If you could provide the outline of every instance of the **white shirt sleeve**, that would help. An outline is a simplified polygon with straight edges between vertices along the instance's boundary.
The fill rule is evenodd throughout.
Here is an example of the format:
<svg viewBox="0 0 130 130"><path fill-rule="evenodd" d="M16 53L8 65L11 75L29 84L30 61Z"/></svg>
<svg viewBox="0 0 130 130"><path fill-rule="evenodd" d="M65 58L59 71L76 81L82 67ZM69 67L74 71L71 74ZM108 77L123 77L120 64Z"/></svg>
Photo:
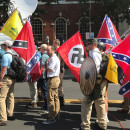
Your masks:
<svg viewBox="0 0 130 130"><path fill-rule="evenodd" d="M56 60L53 59L55 58L51 58L49 62L48 68L52 70L54 73L55 71L55 69L54 69L56 65Z"/></svg>
<svg viewBox="0 0 130 130"><path fill-rule="evenodd" d="M96 65L97 73L99 73L100 69L100 65L102 60L101 55L97 53L94 53L92 58L93 58L94 61Z"/></svg>
<svg viewBox="0 0 130 130"><path fill-rule="evenodd" d="M102 59L102 57L98 49L97 48L89 52L90 56L91 57L92 57L95 63L97 71L98 74L100 70L100 66Z"/></svg>

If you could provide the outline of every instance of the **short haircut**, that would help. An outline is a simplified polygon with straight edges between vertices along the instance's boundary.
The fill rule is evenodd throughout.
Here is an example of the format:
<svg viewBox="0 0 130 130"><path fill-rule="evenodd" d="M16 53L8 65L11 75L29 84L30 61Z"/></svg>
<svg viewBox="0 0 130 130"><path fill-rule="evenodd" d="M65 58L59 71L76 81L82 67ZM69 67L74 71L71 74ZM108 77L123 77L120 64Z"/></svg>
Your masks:
<svg viewBox="0 0 130 130"><path fill-rule="evenodd" d="M47 45L46 44L42 44L40 47L40 48L44 48L46 50L47 49Z"/></svg>
<svg viewBox="0 0 130 130"><path fill-rule="evenodd" d="M57 43L60 47L60 40L58 39L54 39L55 40L53 42Z"/></svg>
<svg viewBox="0 0 130 130"><path fill-rule="evenodd" d="M52 51L53 49L55 52L55 47L51 45L47 46L51 48Z"/></svg>
<svg viewBox="0 0 130 130"><path fill-rule="evenodd" d="M55 47L51 45L51 47L50 45L51 49L55 51Z"/></svg>

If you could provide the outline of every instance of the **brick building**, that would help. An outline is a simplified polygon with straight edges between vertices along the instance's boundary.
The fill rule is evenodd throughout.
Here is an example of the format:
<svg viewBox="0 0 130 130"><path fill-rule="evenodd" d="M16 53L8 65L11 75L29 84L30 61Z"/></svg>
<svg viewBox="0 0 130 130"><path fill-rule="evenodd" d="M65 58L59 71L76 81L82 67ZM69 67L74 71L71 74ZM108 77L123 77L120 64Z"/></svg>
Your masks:
<svg viewBox="0 0 130 130"><path fill-rule="evenodd" d="M45 43L46 39L46 36L49 36L49 44L52 44L52 42L54 38L58 38L62 41L65 41L75 34L78 31L80 31L83 41L84 40L86 39L86 32L94 32L95 37L96 37L99 31L103 18L101 20L99 19L101 11L102 12L104 11L98 9L96 4L95 3L91 3L91 23L90 22L89 15L90 17L90 3L86 4L79 4L79 2L74 0L62 0L58 3L60 4L53 3L50 5L45 5L44 2L39 2L37 9L43 9L46 13L41 14L32 19L32 23L35 41L41 43L43 40ZM89 27L90 23L91 24L91 28Z"/></svg>

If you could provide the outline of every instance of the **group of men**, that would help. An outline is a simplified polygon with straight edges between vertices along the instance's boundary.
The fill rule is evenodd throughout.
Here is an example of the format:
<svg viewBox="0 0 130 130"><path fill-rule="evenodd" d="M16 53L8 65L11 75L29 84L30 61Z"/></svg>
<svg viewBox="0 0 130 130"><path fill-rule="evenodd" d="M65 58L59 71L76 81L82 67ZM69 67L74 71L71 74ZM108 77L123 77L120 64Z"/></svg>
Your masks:
<svg viewBox="0 0 130 130"><path fill-rule="evenodd" d="M63 90L62 83L64 72L64 65L62 60L56 50L60 45L60 41L57 39L55 39L52 46L51 45L47 46L46 44L42 44L40 47L40 53L42 53L42 55L39 61L40 66L43 67L42 77L39 78L38 83L38 84L42 84L41 87L44 97L45 107L44 105L44 110L49 110L48 116L47 120L42 123L45 124L50 124L56 122L60 115L60 102L63 106L64 102L64 95ZM3 55L1 64L0 81L0 126L8 125L7 124L7 120L14 120L13 112L14 110L14 97L13 93L14 89L15 79L11 79L7 74L7 68L9 68L12 61L12 57L9 53L7 54L8 50L10 53L12 44L10 41L5 41L1 46L4 51L5 49L5 55ZM81 107L81 129L84 130L90 130L90 123L92 108L92 104L95 103L95 106L97 114L97 120L96 122L99 129L107 130L107 126L106 109L105 100L105 96L106 90L108 83L106 79L105 78L100 81L100 82L96 81L96 83L95 87L100 85L101 91L100 95L97 99L93 100L90 99L89 96L84 96ZM100 66L102 61L102 57L100 52L98 48L97 47L98 42L96 38L92 39L88 39L86 43L86 47L89 52L89 56L94 60L96 66L97 74L98 75L100 75ZM35 95L37 95L35 84L36 81L32 83L32 82L28 81L30 88L32 102L27 106L30 107L36 107L37 105L37 101ZM59 94L58 91L58 87L59 89ZM6 105L7 102L7 107Z"/></svg>
<svg viewBox="0 0 130 130"><path fill-rule="evenodd" d="M44 97L44 108L42 108L46 111L49 111L47 120L42 123L45 124L49 124L53 123L59 118L60 114L60 101L62 107L64 104L64 96L62 82L61 83L60 80L60 76L62 81L63 76L64 72L64 64L61 59L59 55L55 53L57 48L60 46L60 41L56 38L53 43L53 45L49 45L43 44L40 46L40 50L41 51L37 52L37 57L38 61L39 59L39 64L42 69L42 74L38 81L31 82L31 80L27 77L28 84L29 84L31 99L31 103L27 105L28 108L37 107L37 98L38 94L37 89L37 82L40 82L42 93ZM7 124L7 120L15 120L14 114L14 85L16 81L16 80L7 75L8 74L7 72L10 67L12 60L12 52L11 50L12 42L8 40L1 44L1 48L5 51L5 53L2 57L1 65L0 78L0 126L6 126ZM42 55L38 60L38 54L38 53ZM58 87L59 89L59 95L58 92Z"/></svg>

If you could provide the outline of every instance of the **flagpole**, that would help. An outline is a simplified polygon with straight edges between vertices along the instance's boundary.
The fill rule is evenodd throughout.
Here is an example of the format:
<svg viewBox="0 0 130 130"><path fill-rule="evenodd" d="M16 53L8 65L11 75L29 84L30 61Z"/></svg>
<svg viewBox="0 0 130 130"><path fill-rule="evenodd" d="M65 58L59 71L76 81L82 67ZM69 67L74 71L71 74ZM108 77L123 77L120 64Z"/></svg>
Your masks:
<svg viewBox="0 0 130 130"><path fill-rule="evenodd" d="M122 36L118 39L117 40L114 44L109 47L105 52L106 53L109 51L111 51L111 49L123 36L127 36L125 35L130 31L130 27L129 27ZM120 44L119 42L118 46Z"/></svg>

